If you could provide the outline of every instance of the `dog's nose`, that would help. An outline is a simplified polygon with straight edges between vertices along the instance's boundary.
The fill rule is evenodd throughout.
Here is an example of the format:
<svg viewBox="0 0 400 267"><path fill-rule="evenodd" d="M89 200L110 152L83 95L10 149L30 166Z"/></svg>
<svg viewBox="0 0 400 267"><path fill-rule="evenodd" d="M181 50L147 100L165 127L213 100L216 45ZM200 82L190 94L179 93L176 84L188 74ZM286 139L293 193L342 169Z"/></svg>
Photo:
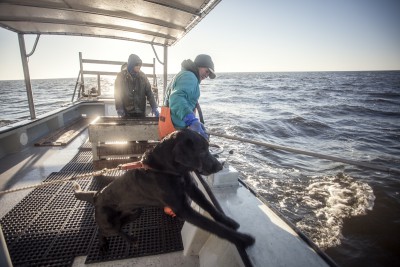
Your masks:
<svg viewBox="0 0 400 267"><path fill-rule="evenodd" d="M217 160L216 159L213 167L215 168L212 168L216 171L214 172L217 172L223 169L223 165Z"/></svg>
<svg viewBox="0 0 400 267"><path fill-rule="evenodd" d="M221 163L214 157L210 155L210 156L204 159L203 162L201 172L201 174L205 175L209 175L213 173L215 173L223 169L223 167Z"/></svg>

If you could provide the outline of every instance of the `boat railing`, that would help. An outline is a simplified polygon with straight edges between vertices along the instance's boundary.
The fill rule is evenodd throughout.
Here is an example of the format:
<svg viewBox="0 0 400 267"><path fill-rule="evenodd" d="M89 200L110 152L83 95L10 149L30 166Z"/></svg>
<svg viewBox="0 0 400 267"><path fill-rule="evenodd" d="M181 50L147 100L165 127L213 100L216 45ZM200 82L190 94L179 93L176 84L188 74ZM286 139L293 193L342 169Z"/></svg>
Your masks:
<svg viewBox="0 0 400 267"><path fill-rule="evenodd" d="M72 97L71 102L73 102L78 89L77 99L79 100L83 97L96 97L102 95L101 86L101 76L116 76L120 71L110 71L94 70L90 70L84 69L85 64L111 65L116 65L121 66L121 70L125 67L127 63L123 61L115 61L105 60L89 59L83 58L82 53L83 52L79 52L79 60L80 68L76 82L74 92ZM152 88L157 104L158 102L158 92L157 77L155 71L155 57L152 63L143 63L142 67L148 68L152 68L152 74L146 74L147 77L152 79ZM89 88L85 87L85 75L93 75L97 76L97 90L95 87Z"/></svg>

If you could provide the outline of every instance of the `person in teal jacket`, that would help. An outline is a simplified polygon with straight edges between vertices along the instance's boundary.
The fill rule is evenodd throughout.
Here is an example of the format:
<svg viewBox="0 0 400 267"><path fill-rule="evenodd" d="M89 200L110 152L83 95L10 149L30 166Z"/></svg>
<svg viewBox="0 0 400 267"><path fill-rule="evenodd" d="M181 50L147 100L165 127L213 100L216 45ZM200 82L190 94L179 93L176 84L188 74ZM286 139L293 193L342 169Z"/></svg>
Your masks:
<svg viewBox="0 0 400 267"><path fill-rule="evenodd" d="M175 128L178 129L182 129L187 127L199 133L208 140L208 136L204 126L195 115L194 111L200 96L200 85L201 81L208 77L213 80L216 77L214 69L214 64L210 56L205 54L200 54L195 58L194 62L189 59L183 61L181 65L182 69L173 79L167 87L164 105L169 106L171 111L171 118Z"/></svg>

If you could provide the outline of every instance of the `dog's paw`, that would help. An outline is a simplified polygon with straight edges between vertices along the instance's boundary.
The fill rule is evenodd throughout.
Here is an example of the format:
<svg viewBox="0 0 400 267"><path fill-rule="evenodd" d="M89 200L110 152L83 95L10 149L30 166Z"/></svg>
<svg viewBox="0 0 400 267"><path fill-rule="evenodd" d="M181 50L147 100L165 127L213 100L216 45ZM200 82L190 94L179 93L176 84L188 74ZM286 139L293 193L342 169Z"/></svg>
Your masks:
<svg viewBox="0 0 400 267"><path fill-rule="evenodd" d="M82 190L80 185L76 182L74 181L72 184L74 191L81 191Z"/></svg>
<svg viewBox="0 0 400 267"><path fill-rule="evenodd" d="M105 253L106 255L109 250L109 244L108 240L104 239L100 239L99 242L99 246L100 254L104 255Z"/></svg>
<svg viewBox="0 0 400 267"><path fill-rule="evenodd" d="M137 237L131 236L130 237L130 244L134 245L132 246L136 248L137 248L139 244L138 239Z"/></svg>
<svg viewBox="0 0 400 267"><path fill-rule="evenodd" d="M239 236L240 241L240 245L245 248L254 244L255 242L255 238L247 234L239 233L240 237Z"/></svg>

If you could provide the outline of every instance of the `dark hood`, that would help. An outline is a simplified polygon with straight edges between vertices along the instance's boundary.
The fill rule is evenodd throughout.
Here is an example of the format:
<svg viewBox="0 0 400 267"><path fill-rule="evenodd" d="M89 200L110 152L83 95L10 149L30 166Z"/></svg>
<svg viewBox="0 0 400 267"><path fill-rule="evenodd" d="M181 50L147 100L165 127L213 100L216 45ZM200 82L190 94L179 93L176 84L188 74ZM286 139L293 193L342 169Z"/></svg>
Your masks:
<svg viewBox="0 0 400 267"><path fill-rule="evenodd" d="M199 83L201 82L200 77L198 72L198 68L192 60L188 59L186 60L184 60L181 64L182 70L190 71L190 72L194 73L197 78Z"/></svg>

